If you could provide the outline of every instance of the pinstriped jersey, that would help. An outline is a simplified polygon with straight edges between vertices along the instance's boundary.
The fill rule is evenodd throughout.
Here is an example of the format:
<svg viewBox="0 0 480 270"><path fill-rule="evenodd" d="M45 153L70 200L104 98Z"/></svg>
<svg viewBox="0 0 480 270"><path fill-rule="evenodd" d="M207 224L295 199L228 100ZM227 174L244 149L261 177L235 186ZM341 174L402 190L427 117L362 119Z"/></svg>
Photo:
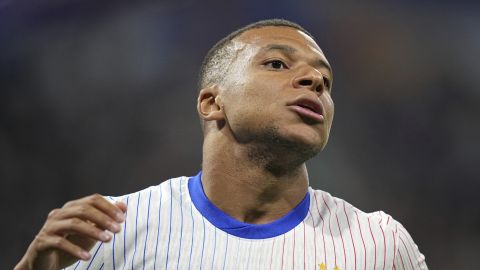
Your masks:
<svg viewBox="0 0 480 270"><path fill-rule="evenodd" d="M128 269L310 269L326 270L361 269L427 269L425 259L408 233L401 224L383 212L365 213L357 209L343 200L332 196L326 192L310 188L301 203L285 216L278 220L268 224L257 225L240 222L225 214L208 200L203 191L200 172L196 177L181 177L168 180L157 186L150 187L138 192L116 198L108 197L113 201L124 201L128 207L125 221L121 232L113 235L112 241L105 243L100 242L92 248L90 261L80 261L66 268L70 270L90 269L94 270L103 269L123 270Z"/></svg>

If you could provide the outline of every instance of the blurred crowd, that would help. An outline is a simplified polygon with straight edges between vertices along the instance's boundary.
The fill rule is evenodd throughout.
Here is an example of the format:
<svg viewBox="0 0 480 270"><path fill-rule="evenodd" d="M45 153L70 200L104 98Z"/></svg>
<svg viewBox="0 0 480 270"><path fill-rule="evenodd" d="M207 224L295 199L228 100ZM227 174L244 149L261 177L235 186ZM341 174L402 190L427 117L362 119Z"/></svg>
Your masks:
<svg viewBox="0 0 480 270"><path fill-rule="evenodd" d="M471 2L425 1L241 1L127 1L51 0L38 2L25 1L0 1L0 168L1 228L5 235L0 251L0 269L10 269L21 256L51 210L70 200L93 193L117 195L136 191L174 176L195 174L200 169L202 136L195 108L197 72L204 55L216 41L236 28L261 19L278 17L298 22L314 35L333 67L334 74L333 95L336 113L330 141L324 152L308 162L311 185L343 198L364 211L383 210L401 222L410 232L424 254L431 269L473 269L478 256L480 239L480 203L477 199L480 182L479 156L480 150L480 80L477 65L480 61L480 6Z"/></svg>

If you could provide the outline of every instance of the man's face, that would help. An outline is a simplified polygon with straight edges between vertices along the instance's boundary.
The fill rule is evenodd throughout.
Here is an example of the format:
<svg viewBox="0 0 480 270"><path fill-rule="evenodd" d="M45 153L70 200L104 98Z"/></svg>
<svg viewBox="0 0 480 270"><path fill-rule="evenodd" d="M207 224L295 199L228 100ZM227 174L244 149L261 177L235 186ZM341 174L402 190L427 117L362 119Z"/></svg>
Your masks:
<svg viewBox="0 0 480 270"><path fill-rule="evenodd" d="M324 147L327 142L333 118L334 108L331 93L332 74L328 63L320 48L312 39L302 32L293 28L269 26L246 31L233 41L233 46L237 47L237 52L229 68L225 79L221 86L221 96L227 124L236 139L241 143L247 143L264 138L272 138L272 131L274 134L273 138L278 138L282 141L299 144L314 149L317 153Z"/></svg>

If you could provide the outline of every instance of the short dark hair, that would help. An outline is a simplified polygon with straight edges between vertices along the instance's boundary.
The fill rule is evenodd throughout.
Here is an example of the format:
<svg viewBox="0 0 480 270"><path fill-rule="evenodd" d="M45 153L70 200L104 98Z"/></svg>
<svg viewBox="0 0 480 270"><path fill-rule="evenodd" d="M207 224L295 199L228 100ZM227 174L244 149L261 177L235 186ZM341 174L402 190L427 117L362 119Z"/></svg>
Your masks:
<svg viewBox="0 0 480 270"><path fill-rule="evenodd" d="M314 38L309 32L299 25L293 22L283 19L269 19L267 20L262 20L245 26L236 30L220 40L210 49L206 55L200 68L198 83L198 89L200 90L205 87L212 84L219 83L223 76L226 70L228 70L228 66L232 57L235 52L232 48L228 48L232 40L248 30L270 26L289 27L302 31L313 39Z"/></svg>

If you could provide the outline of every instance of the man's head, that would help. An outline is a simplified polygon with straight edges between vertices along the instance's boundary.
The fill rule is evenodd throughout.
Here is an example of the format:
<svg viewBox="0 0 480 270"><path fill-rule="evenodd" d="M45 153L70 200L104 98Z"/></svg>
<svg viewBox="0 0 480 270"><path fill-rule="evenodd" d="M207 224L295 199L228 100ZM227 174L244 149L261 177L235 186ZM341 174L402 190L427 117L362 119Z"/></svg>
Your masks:
<svg viewBox="0 0 480 270"><path fill-rule="evenodd" d="M199 74L198 83L198 88L202 89L207 86L213 84L218 84L222 82L223 75L224 75L232 61L232 58L235 53L235 49L231 46L234 39L246 31L253 29L269 26L274 26L281 27L279 26L290 27L299 30L306 34L313 39L314 38L309 32L299 25L295 23L282 19L271 19L269 20L264 20L253 23L236 30L223 38L219 41L209 50L202 63Z"/></svg>
<svg viewBox="0 0 480 270"><path fill-rule="evenodd" d="M216 44L208 53L201 68L199 84L198 111L204 125L204 133L206 137L212 132L223 135L238 144L259 144L271 150L284 148L291 152L305 152L302 158L309 158L321 150L327 142L333 116L333 102L330 95L332 79L331 68L323 53L309 33L298 25L284 20L268 20L251 24L232 33Z"/></svg>

